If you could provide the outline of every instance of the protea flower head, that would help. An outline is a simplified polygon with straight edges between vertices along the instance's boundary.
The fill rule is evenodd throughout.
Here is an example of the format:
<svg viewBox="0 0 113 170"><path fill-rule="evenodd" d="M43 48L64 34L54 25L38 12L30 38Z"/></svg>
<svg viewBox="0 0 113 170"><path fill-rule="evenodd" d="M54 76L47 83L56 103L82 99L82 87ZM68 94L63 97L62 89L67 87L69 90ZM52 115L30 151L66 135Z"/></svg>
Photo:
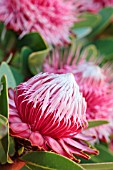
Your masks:
<svg viewBox="0 0 113 170"><path fill-rule="evenodd" d="M25 35L26 33L33 32L38 32L44 37L47 42L53 44L58 45L64 43L69 43L69 41L70 29L75 21L78 20L75 16L76 12L75 8L73 5L73 0L23 0L0 0L0 20L5 23L6 27L12 29L21 34L21 36Z"/></svg>
<svg viewBox="0 0 113 170"><path fill-rule="evenodd" d="M78 46L78 48L74 57L73 57L72 53L68 53L68 54L64 52L64 55L60 52L58 50L54 51L52 55L47 57L47 58L44 64L43 70L47 72L62 74L67 73L73 73L76 81L78 84L80 88L80 92L82 92L83 96L85 99L87 103L87 119L90 120L106 120L110 122L109 124L99 126L99 127L92 128L88 131L86 132L96 135L97 139L96 142L99 140L108 142L113 130L113 79L111 67L110 65L106 64L101 67L97 64L101 63L101 59L100 61L96 59L94 60L93 56L89 61L86 60L87 56L87 52L85 49L80 58L79 54L80 56L80 49Z"/></svg>
<svg viewBox="0 0 113 170"><path fill-rule="evenodd" d="M86 144L84 140L92 140L94 137L81 135L82 130L87 127L86 112L86 104L85 99L81 96L83 95L79 92L79 88L76 82L75 82L73 74L64 74L60 75L56 74L40 73L26 82L22 83L17 86L16 90L9 90L9 109L10 115L9 122L11 131L11 135L20 138L26 139L30 141L32 146L36 146L40 149L46 150L47 151L52 150L57 153L70 158L71 159L78 160L72 155L74 154L81 157L88 159L90 157L85 153L94 154L98 153L96 150L92 149Z"/></svg>

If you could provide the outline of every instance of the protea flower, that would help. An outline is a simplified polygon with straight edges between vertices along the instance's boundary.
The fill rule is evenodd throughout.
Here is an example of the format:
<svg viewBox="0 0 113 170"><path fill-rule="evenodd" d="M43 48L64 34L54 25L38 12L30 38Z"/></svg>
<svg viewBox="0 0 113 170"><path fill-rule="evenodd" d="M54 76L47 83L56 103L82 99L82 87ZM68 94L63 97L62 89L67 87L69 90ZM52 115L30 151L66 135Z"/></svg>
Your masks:
<svg viewBox="0 0 113 170"><path fill-rule="evenodd" d="M45 39L48 43L56 44L60 44L69 42L70 29L75 21L78 20L75 16L76 12L75 8L73 5L73 0L45 0L15 0L0 0L0 20L4 22L7 27L8 28L12 29L17 32L21 34L21 36L25 35L26 33L33 32L39 32Z"/></svg>
<svg viewBox="0 0 113 170"><path fill-rule="evenodd" d="M107 120L111 123L108 125L100 126L94 129L92 129L90 130L94 133L93 134L97 133L98 138L101 140L106 142L109 141L110 134L112 134L113 126L112 121L113 123L113 83L111 78L112 78L108 70L108 73L107 70L105 67L101 68L93 63L88 62L90 63L88 63L80 64L77 69L77 70L76 74L75 72L76 80L79 84L80 88L80 91L82 91L85 98L87 102L87 117L89 120L92 119L98 120L99 119Z"/></svg>
<svg viewBox="0 0 113 170"><path fill-rule="evenodd" d="M80 88L80 92L82 92L83 96L85 99L87 103L87 119L90 120L106 120L110 122L109 124L100 126L95 128L91 128L88 132L88 134L90 130L90 133L96 135L97 138L96 141L100 141L99 140L107 142L109 141L110 134L112 134L113 128L113 79L111 67L107 64L102 67L98 66L98 65L100 61L98 61L91 59L91 61L86 61L87 55L86 49L81 55L81 60L79 56L80 49L79 47L76 52L76 55L73 57L72 53L68 54L67 55L64 51L64 56L58 50L54 51L52 56L48 56L44 64L44 71L52 73L64 74L65 73L73 73L76 81L78 84Z"/></svg>
<svg viewBox="0 0 113 170"><path fill-rule="evenodd" d="M96 150L89 148L88 144L85 143L85 140L90 140L94 137L81 135L80 132L87 127L86 112L86 104L85 99L81 96L83 95L79 92L79 88L76 82L75 82L73 74L64 74L60 75L56 74L40 73L26 82L22 83L17 86L16 90L9 90L9 108L10 116L9 120L11 132L11 135L20 138L26 139L30 141L32 146L37 146L40 150L42 149L47 151L51 150L76 161L78 160L72 154L88 159L90 157L85 153L91 154L95 154L99 153Z"/></svg>

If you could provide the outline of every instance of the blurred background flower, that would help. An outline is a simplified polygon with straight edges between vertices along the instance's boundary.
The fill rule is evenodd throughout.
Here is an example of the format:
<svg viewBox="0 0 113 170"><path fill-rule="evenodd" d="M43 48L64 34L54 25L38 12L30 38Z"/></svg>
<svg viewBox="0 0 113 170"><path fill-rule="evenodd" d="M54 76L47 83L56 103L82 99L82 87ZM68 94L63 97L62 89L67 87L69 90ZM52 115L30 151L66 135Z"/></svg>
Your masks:
<svg viewBox="0 0 113 170"><path fill-rule="evenodd" d="M70 29L75 21L77 21L76 11L73 5L73 1L64 0L58 1L60 0L37 0L28 0L30 1L23 0L19 0L17 1L13 0L9 0L6 2L5 0L1 0L0 3L0 20L4 22L7 27L7 28L12 29L17 32L22 36L30 32L39 32L43 37L49 43L60 45L65 43L69 43L69 41Z"/></svg>
<svg viewBox="0 0 113 170"><path fill-rule="evenodd" d="M96 138L95 142L102 141L106 142L110 142L109 138L112 133L113 129L113 120L112 122L113 116L113 82L112 69L112 65L108 64L102 65L104 66L99 66L102 61L101 57L98 59L93 56L88 60L87 52L85 49L80 55L80 47L76 48L76 53L74 57L72 53L73 52L68 53L64 52L63 54L60 50L53 51L53 53L47 57L47 58L44 64L44 68L43 68L45 72L62 74L65 73L73 73L76 81L78 84L80 88L80 92L82 92L83 96L85 99L87 103L87 119L90 120L106 120L111 123L106 125L102 125L98 127L92 128L90 130L86 131L88 134L92 134L96 136Z"/></svg>
<svg viewBox="0 0 113 170"><path fill-rule="evenodd" d="M107 7L111 7L112 6L113 8L113 0L91 0L87 1L89 0L84 0L82 4L79 6L80 10L86 12L86 11L95 13L100 11L102 8Z"/></svg>

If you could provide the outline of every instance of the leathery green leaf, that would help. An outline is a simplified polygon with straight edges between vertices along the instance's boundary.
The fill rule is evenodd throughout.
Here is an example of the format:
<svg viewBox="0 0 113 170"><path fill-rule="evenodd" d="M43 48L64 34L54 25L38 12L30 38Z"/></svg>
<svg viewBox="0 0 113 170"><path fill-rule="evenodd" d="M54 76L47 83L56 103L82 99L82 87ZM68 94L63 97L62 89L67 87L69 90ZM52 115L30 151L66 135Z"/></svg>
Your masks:
<svg viewBox="0 0 113 170"><path fill-rule="evenodd" d="M113 162L107 162L109 163L105 162L107 163L98 163L84 164L80 164L87 170L112 170L113 168Z"/></svg>
<svg viewBox="0 0 113 170"><path fill-rule="evenodd" d="M98 25L96 25L92 33L91 32L91 37L95 36L101 32L109 25L111 20L113 16L113 8L109 7L105 7L107 8L103 8L102 11L101 9L99 13L101 17L101 20Z"/></svg>
<svg viewBox="0 0 113 170"><path fill-rule="evenodd" d="M9 115L8 96L8 87L7 78L5 75L1 78L1 82L3 86L3 90L1 91L0 100L0 112L2 116L1 115L2 121L4 120L6 122L7 126L7 132L5 136L0 140L0 163L2 164L7 162L8 160L9 143L9 127L7 119L8 119Z"/></svg>
<svg viewBox="0 0 113 170"><path fill-rule="evenodd" d="M110 123L108 121L104 120L90 120L92 121L88 121L88 128L90 128L102 125Z"/></svg>
<svg viewBox="0 0 113 170"><path fill-rule="evenodd" d="M2 115L0 115L0 141L8 132L8 119Z"/></svg>
<svg viewBox="0 0 113 170"><path fill-rule="evenodd" d="M49 47L48 49L41 51L35 52L30 55L28 60L29 64L29 67L33 75L34 73L34 75L41 71L42 66L43 62L49 51Z"/></svg>
<svg viewBox="0 0 113 170"><path fill-rule="evenodd" d="M30 164L33 168L34 166L34 170L37 168L53 170L69 170L67 169L74 170L84 170L84 168L78 164L64 157L54 153L50 152L45 152L41 151L43 152L31 152L22 156L21 159L25 161L28 165L29 166Z"/></svg>
<svg viewBox="0 0 113 170"><path fill-rule="evenodd" d="M12 72L10 68L6 62L2 62L2 64L0 66L0 80L4 74L5 76L6 74L8 85L8 87L15 88L16 87L16 83Z"/></svg>
<svg viewBox="0 0 113 170"><path fill-rule="evenodd" d="M1 92L0 99L0 114L6 117L7 119L8 117L8 88L7 79L5 75L1 78L1 82L3 89Z"/></svg>
<svg viewBox="0 0 113 170"><path fill-rule="evenodd" d="M18 47L21 48L25 46L29 47L30 49L36 52L37 51L41 51L46 49L47 48L47 44L38 32L33 32L26 34L18 43Z"/></svg>

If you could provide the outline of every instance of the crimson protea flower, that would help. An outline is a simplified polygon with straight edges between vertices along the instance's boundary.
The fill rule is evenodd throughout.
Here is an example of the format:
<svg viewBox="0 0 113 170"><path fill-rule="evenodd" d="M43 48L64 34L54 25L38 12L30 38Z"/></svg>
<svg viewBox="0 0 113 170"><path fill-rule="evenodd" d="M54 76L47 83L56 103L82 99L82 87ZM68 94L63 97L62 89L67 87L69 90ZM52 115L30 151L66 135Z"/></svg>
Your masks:
<svg viewBox="0 0 113 170"><path fill-rule="evenodd" d="M8 28L12 29L17 32L21 34L21 36L27 34L25 33L33 32L35 31L40 33L45 39L48 43L57 44L61 44L65 42L69 42L69 38L70 30L73 24L77 19L75 16L76 12L72 1L64 0L17 0L0 0L0 20L4 22L7 27Z"/></svg>
<svg viewBox="0 0 113 170"><path fill-rule="evenodd" d="M91 59L91 61L86 61L87 55L86 49L81 55L81 60L79 56L80 48L78 48L76 52L76 55L73 57L72 53L66 54L64 51L64 57L58 50L54 51L52 56L48 56L44 64L43 69L45 71L51 73L56 73L60 74L69 73L73 73L76 80L85 99L87 103L87 119L90 120L106 120L110 122L110 123L106 125L102 125L98 127L92 128L86 132L93 134L97 137L97 141L99 140L108 142L113 130L113 79L111 67L107 64L102 67L98 66L99 61L98 61Z"/></svg>
<svg viewBox="0 0 113 170"><path fill-rule="evenodd" d="M9 122L11 131L11 135L20 138L26 139L30 141L32 146L36 146L40 149L46 150L47 151L51 150L64 156L68 157L77 161L73 154L87 159L90 157L83 152L91 154L95 154L99 153L96 150L89 148L88 144L86 144L84 140L90 140L94 138L90 136L84 136L79 134L83 129L87 127L86 114L86 103L82 95L79 91L79 88L74 79L73 74L65 74L60 75L54 74L40 73L26 82L18 85L15 91L9 89L9 114L10 112Z"/></svg>

